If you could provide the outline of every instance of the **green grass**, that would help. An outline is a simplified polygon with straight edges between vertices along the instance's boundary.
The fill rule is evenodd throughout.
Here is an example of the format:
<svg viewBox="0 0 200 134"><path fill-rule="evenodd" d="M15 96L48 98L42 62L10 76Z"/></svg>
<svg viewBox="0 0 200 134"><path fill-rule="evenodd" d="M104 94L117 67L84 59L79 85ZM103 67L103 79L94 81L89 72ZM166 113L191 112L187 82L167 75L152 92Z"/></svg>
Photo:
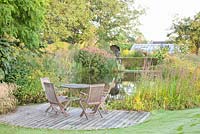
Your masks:
<svg viewBox="0 0 200 134"><path fill-rule="evenodd" d="M196 108L198 109L181 110L177 111L160 111L152 112L150 119L143 123L139 125L131 127L125 128L116 129L100 130L86 131L70 130L72 131L66 130L59 130L39 129L34 129L9 126L11 125L0 124L0 134L95 134L146 134L151 134L149 133L156 134L184 134L182 133L199 134L200 132L200 108Z"/></svg>

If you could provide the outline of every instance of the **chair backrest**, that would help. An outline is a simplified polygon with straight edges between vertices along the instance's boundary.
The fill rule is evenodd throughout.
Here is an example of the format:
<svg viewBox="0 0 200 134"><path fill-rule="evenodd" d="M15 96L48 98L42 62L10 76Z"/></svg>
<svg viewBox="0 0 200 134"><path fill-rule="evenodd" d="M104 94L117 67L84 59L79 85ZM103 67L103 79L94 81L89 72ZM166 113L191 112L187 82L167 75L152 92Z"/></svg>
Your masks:
<svg viewBox="0 0 200 134"><path fill-rule="evenodd" d="M44 82L49 83L50 83L50 79L47 77L43 77L45 78L40 78L40 79L42 86L42 87L45 92L45 89Z"/></svg>
<svg viewBox="0 0 200 134"><path fill-rule="evenodd" d="M44 84L45 91L48 101L52 104L58 104L59 102L56 95L54 88L54 85L52 83L48 83L44 82L43 84Z"/></svg>
<svg viewBox="0 0 200 134"><path fill-rule="evenodd" d="M104 94L109 94L112 88L115 87L115 79L113 79L111 83L108 84L108 86L106 86L104 90Z"/></svg>
<svg viewBox="0 0 200 134"><path fill-rule="evenodd" d="M90 84L89 95L88 93L87 103L90 104L100 104L101 103L102 95L103 97L103 92L105 85L106 84L92 84L91 86Z"/></svg>

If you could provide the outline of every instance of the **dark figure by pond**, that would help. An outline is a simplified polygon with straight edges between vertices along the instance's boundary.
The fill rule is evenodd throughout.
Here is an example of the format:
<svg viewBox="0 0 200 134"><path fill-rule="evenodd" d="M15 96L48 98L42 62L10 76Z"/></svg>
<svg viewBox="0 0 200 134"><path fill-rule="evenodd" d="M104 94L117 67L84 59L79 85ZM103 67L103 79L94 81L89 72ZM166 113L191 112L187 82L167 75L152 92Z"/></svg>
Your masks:
<svg viewBox="0 0 200 134"><path fill-rule="evenodd" d="M115 86L111 89L110 94L113 96L119 94L120 87L120 83L115 83Z"/></svg>
<svg viewBox="0 0 200 134"><path fill-rule="evenodd" d="M116 57L119 57L120 53L120 47L116 45L111 45L113 46L110 46L111 51L112 50Z"/></svg>
<svg viewBox="0 0 200 134"><path fill-rule="evenodd" d="M110 48L115 55L117 60L118 60L121 65L121 59L119 58L120 54L120 47L116 45L112 45L111 47L110 45Z"/></svg>

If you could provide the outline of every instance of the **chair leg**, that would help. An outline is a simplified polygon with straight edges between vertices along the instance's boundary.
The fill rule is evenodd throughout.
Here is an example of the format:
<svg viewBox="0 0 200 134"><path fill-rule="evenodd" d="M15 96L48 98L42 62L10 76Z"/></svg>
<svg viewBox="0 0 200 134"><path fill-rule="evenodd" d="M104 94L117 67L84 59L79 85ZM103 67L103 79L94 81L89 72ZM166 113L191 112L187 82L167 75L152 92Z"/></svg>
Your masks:
<svg viewBox="0 0 200 134"><path fill-rule="evenodd" d="M52 111L53 109L56 113L57 114L58 113L58 109L52 104L51 105Z"/></svg>
<svg viewBox="0 0 200 134"><path fill-rule="evenodd" d="M66 105L65 103L64 110L69 111L70 107L71 107L72 101L70 99L67 103Z"/></svg>
<svg viewBox="0 0 200 134"><path fill-rule="evenodd" d="M102 119L103 117L99 109L98 110L99 113L101 117Z"/></svg>
<svg viewBox="0 0 200 134"><path fill-rule="evenodd" d="M101 107L101 104L98 105L96 105L96 109L95 113L98 111L102 119L104 117L102 115L99 108Z"/></svg>
<svg viewBox="0 0 200 134"><path fill-rule="evenodd" d="M105 112L107 115L108 111L105 104L103 103L99 106L102 108L103 112Z"/></svg>
<svg viewBox="0 0 200 134"><path fill-rule="evenodd" d="M51 105L44 111L47 112L50 110L51 107L52 109Z"/></svg>
<svg viewBox="0 0 200 134"><path fill-rule="evenodd" d="M95 106L92 111L93 111L93 113L94 115L97 111L99 107L99 105L95 105Z"/></svg>
<svg viewBox="0 0 200 134"><path fill-rule="evenodd" d="M61 111L64 115L65 116L69 115L65 112L64 107L62 104L59 104L59 107Z"/></svg>
<svg viewBox="0 0 200 134"><path fill-rule="evenodd" d="M84 113L88 121L88 117L86 113L86 110L81 102L81 101L80 99L79 104L82 109L82 113L80 115L81 118L83 115Z"/></svg>

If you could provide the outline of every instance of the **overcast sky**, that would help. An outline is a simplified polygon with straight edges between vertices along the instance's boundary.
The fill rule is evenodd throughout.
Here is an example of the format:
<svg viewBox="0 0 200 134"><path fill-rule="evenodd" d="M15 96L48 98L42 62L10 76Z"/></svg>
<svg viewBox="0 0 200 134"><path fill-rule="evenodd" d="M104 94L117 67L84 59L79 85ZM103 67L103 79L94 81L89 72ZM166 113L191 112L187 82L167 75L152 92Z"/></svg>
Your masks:
<svg viewBox="0 0 200 134"><path fill-rule="evenodd" d="M168 38L166 36L169 31L170 26L172 25L172 21L174 17L178 15L178 16L183 17L187 17L195 15L196 13L200 11L200 0L135 0L137 4L140 4L141 6L146 8L146 15L144 15L141 17L141 21L142 25L140 28L141 31L144 35L147 40L152 41L150 40L157 41L162 41Z"/></svg>

